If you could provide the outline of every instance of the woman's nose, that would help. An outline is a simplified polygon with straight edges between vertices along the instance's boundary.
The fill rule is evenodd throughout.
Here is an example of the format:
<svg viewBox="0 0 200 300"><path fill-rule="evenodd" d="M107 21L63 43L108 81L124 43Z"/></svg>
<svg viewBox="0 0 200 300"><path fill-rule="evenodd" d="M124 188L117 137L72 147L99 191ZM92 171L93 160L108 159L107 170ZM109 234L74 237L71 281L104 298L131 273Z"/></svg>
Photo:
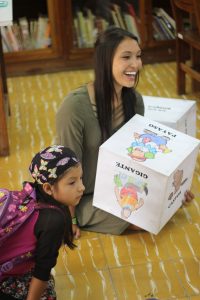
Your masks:
<svg viewBox="0 0 200 300"><path fill-rule="evenodd" d="M142 66L142 63L140 59L134 58L131 60L131 67L136 71L140 70Z"/></svg>

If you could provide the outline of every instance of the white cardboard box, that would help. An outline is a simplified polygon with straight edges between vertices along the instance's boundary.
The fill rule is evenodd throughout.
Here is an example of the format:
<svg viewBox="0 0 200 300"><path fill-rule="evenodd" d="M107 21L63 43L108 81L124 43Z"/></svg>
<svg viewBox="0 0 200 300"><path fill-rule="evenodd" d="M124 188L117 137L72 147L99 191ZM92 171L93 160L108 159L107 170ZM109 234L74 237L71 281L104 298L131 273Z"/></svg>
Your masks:
<svg viewBox="0 0 200 300"><path fill-rule="evenodd" d="M145 117L146 117L175 129L192 136L196 137L196 101L190 100L177 99L169 98L156 97L152 96L143 96L144 103L145 107Z"/></svg>
<svg viewBox="0 0 200 300"><path fill-rule="evenodd" d="M152 233L157 234L182 204L185 191L190 189L191 184L200 142L200 141L183 133L139 115L136 115L104 143L100 146L99 153L95 186L93 205L114 215L140 227Z"/></svg>
<svg viewBox="0 0 200 300"><path fill-rule="evenodd" d="M0 1L0 26L7 26L12 24L13 16L13 9L12 0L6 0L4 1Z"/></svg>

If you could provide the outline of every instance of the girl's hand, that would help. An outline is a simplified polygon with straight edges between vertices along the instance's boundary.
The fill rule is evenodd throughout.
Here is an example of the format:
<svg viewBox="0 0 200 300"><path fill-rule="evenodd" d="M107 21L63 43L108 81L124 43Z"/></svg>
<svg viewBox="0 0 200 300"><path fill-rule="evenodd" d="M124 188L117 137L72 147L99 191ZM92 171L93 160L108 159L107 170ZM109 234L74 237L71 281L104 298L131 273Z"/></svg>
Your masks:
<svg viewBox="0 0 200 300"><path fill-rule="evenodd" d="M77 224L72 224L72 229L75 240L76 239L80 238L81 235L81 231Z"/></svg>
<svg viewBox="0 0 200 300"><path fill-rule="evenodd" d="M187 191L186 191L184 196L185 196L184 200L183 201L183 205L187 205L191 203L192 202L194 198L194 194L189 190Z"/></svg>

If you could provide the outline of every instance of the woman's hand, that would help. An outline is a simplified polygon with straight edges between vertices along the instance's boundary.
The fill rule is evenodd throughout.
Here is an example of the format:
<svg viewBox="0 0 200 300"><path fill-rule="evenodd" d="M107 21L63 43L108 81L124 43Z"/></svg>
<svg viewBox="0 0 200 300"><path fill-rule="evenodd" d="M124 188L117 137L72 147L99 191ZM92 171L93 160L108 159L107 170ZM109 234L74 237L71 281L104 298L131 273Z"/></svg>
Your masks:
<svg viewBox="0 0 200 300"><path fill-rule="evenodd" d="M187 205L191 203L192 202L194 198L194 194L189 190L188 189L185 193L184 197L185 195L185 197L183 201L183 205Z"/></svg>
<svg viewBox="0 0 200 300"><path fill-rule="evenodd" d="M72 229L75 240L76 239L80 238L81 235L81 231L77 224L72 224Z"/></svg>

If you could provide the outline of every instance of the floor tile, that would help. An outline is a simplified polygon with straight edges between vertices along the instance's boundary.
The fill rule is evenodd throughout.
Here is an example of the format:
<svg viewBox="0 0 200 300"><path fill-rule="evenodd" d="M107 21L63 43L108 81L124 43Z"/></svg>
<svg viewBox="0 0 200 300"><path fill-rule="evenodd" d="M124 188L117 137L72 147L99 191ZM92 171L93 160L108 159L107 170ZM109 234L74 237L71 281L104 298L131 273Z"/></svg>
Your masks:
<svg viewBox="0 0 200 300"><path fill-rule="evenodd" d="M57 275L64 274L76 274L78 273L96 270L102 270L107 268L107 264L98 238L92 238L88 239L80 239L74 242L78 247L73 250L68 249L70 248L63 247L60 249L60 253L57 264L55 269Z"/></svg>
<svg viewBox="0 0 200 300"><path fill-rule="evenodd" d="M184 226L186 227L173 228L169 234L165 236L166 243L168 252L170 258L183 258L191 257L196 256L194 255L200 256L200 249L199 245L200 241L199 235L200 237L200 228L198 224L188 224Z"/></svg>
<svg viewBox="0 0 200 300"><path fill-rule="evenodd" d="M56 289L58 300L92 300L90 299L99 300L117 300L115 293L110 276L108 271L98 271L94 272L87 272L79 273L74 275L56 276L55 279L56 285Z"/></svg>
<svg viewBox="0 0 200 300"><path fill-rule="evenodd" d="M188 295L191 297L195 296L200 298L200 256L198 257L193 257L176 260L175 261L175 266L182 284L186 290Z"/></svg>
<svg viewBox="0 0 200 300"><path fill-rule="evenodd" d="M154 236L146 232L139 233L134 233L126 235L118 236L106 235L101 237L102 242L104 246L104 250L105 254L109 267L119 267L127 265L134 265L156 260L159 259L168 259L169 255L168 256L167 250L164 239L160 236L160 238L155 239Z"/></svg>
<svg viewBox="0 0 200 300"><path fill-rule="evenodd" d="M159 261L161 262L156 262L144 264L128 267L115 268L111 269L111 273L117 292L118 299L121 300L127 299L142 300L149 297L155 297L163 300L168 299L179 299L179 297L185 297L187 296L186 292L179 282L174 265L171 261Z"/></svg>

